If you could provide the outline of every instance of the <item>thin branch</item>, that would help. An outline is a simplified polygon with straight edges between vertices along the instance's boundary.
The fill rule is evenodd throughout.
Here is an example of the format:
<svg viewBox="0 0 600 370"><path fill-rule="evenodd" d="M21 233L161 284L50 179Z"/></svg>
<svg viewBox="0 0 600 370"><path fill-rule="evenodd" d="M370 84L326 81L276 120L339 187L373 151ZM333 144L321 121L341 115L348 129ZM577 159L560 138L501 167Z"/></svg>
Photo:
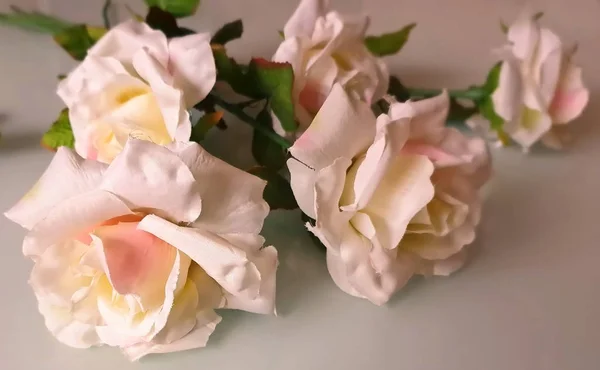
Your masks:
<svg viewBox="0 0 600 370"><path fill-rule="evenodd" d="M287 140L280 136L276 133L268 128L264 127L257 123L255 119L246 113L239 107L235 104L229 103L225 101L220 97L211 93L209 96L214 103L230 113L242 121L248 124L255 129L260 132L271 140L285 149L289 149L291 145Z"/></svg>

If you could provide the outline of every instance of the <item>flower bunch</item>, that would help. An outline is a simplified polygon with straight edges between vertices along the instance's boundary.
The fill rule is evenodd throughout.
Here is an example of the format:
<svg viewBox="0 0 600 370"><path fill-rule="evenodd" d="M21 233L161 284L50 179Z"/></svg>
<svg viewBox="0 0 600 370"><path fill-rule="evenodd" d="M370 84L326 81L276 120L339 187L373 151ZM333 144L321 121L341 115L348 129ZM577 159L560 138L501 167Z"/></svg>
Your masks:
<svg viewBox="0 0 600 370"><path fill-rule="evenodd" d="M1 22L52 34L55 41L81 63L59 81L57 92L66 106L41 140L44 146L57 152L39 182L5 215L28 230L22 252L34 261L30 282L49 331L60 341L78 349L99 345L118 346L131 361L146 355L204 347L220 319L215 309L238 309L261 314L275 314L277 251L260 236L264 219L272 209L295 210L317 244L327 249L326 263L334 283L346 293L382 306L415 275L449 275L464 265L482 215L481 189L492 176L488 137L507 145L511 140L528 150L538 141L557 149L564 144L563 126L580 115L590 98L574 60L575 48L564 47L555 33L539 25L539 16L526 11L506 30L508 43L496 51L500 62L492 68L485 82L462 90L428 90L405 87L399 78L391 75L383 58L401 51L415 24L378 36L368 35L369 18L342 14L330 8L327 0L302 0L283 29L282 41L270 58L256 57L244 64L228 56L227 43L243 36L242 20L230 22L212 34L179 26L177 19L195 13L200 0L148 1L148 14L111 26L105 13L104 27L84 25L17 8L10 14L0 14ZM242 171L202 149L210 129L226 129L231 115L253 127L252 153L257 165ZM219 85L227 85L239 97L234 101L225 98ZM447 124L458 120L473 131L460 130Z"/></svg>

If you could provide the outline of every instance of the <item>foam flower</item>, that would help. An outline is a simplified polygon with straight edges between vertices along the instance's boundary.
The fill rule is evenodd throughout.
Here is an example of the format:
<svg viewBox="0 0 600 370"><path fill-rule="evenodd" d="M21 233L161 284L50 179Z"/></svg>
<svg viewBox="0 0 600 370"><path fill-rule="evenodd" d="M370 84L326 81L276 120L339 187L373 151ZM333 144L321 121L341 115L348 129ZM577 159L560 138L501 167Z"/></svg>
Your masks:
<svg viewBox="0 0 600 370"><path fill-rule="evenodd" d="M348 294L367 299L376 304L383 304L416 273L428 275L448 275L463 265L465 257L464 247L474 240L476 227L480 218L480 204L478 190L489 177L490 169L489 158L484 141L477 138L468 138L458 131L444 126L449 104L447 94L422 101L392 104L389 113L375 118L366 103L351 98L340 85L336 85L311 125L290 149L293 157L288 160L292 188L301 210L315 221L306 225L327 248L328 269L335 283Z"/></svg>
<svg viewBox="0 0 600 370"><path fill-rule="evenodd" d="M578 117L583 111L589 100L589 92L582 80L582 70L573 63L575 48L566 48L556 34L547 28L541 27L536 18L530 12L524 12L507 31L508 44L499 52L503 60L499 77L498 86L492 95L495 111L504 121L503 131L526 150L539 140L546 145L555 148L561 148L563 144L560 128Z"/></svg>
<svg viewBox="0 0 600 370"><path fill-rule="evenodd" d="M213 309L230 308L265 314L274 313L275 275L278 254L272 246L262 248L264 239L258 235L269 209L262 197L264 181L229 165L210 155L195 143L176 143L163 147L146 141L131 139L110 165L84 159L66 148L60 148L48 168L34 188L5 215L29 230L23 244L23 252L35 261L30 280L47 327L58 340L72 347L83 348L99 345L119 346L130 360L135 360L147 354L178 351L205 346L209 337L221 319Z"/></svg>
<svg viewBox="0 0 600 370"><path fill-rule="evenodd" d="M386 93L388 84L389 74L386 66L381 60L370 53L364 43L365 35L368 24L368 18L364 16L343 16L337 12L329 9L329 0L302 0L295 12L284 27L284 39L273 57L275 62L290 62L295 74L294 88L295 112L300 125L299 132L305 130L329 94L334 84L338 83L359 96L363 100L369 103L376 101ZM279 133L284 133L276 120L275 128Z"/></svg>
<svg viewBox="0 0 600 370"><path fill-rule="evenodd" d="M119 153L130 136L166 145L174 141L186 141L190 139L191 127L188 109L201 100L209 93L216 81L216 69L209 42L210 34L195 34L168 40L164 33L150 28L147 24L131 20L114 27L91 48L82 63L59 84L57 92L69 109L69 115L75 139L75 148L81 156L108 163Z"/></svg>

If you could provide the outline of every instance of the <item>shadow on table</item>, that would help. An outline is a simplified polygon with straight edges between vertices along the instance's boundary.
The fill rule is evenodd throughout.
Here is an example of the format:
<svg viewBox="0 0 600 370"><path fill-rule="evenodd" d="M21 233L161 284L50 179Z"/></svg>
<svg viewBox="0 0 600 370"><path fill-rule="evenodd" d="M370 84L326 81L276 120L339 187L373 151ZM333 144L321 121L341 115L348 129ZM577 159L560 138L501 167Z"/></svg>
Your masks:
<svg viewBox="0 0 600 370"><path fill-rule="evenodd" d="M273 211L266 219L262 234L266 240L265 245L274 245L278 251L279 264L276 283L277 288L276 297L277 315L283 317L290 315L294 311L303 310L315 299L323 294L329 294L329 290L333 284L327 270L325 256L325 250L313 243L301 219L300 212L296 211ZM254 314L236 310L218 310L223 319L211 337L211 342L216 343L223 339L243 325L240 321L264 319L261 314L259 318Z"/></svg>

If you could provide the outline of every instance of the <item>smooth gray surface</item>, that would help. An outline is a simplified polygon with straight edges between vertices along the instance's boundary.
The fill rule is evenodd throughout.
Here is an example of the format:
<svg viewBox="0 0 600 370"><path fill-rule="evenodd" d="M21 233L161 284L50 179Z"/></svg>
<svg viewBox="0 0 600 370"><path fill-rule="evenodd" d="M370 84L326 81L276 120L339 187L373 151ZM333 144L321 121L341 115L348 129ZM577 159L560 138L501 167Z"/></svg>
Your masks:
<svg viewBox="0 0 600 370"><path fill-rule="evenodd" d="M235 312L223 312L223 320L206 348L173 355L152 356L130 365L116 349L75 350L58 343L46 330L27 281L31 263L22 257L20 245L25 232L4 218L0 219L0 329L0 369L94 370L99 369L197 369L304 370L308 369L505 370L591 370L600 369L600 229L598 225L600 213L600 107L596 93L600 87L600 4L591 0L548 0L535 3L546 12L544 19L565 41L579 41L578 62L583 66L584 78L592 92L592 100L584 116L572 125L577 141L572 149L559 155L538 150L527 156L516 150L493 151L496 175L487 190L485 212L472 263L453 277L416 280L383 308L346 295L337 289L327 274L322 252L313 247L295 213L276 212L269 217L264 234L280 251L281 263L278 275L278 318ZM403 53L390 59L392 70L412 86L438 86L459 87L481 82L494 61L487 50L503 41L498 25L499 16L509 21L518 11L522 1L464 0L374 0L333 2L345 11L366 10L372 15L372 33L392 30L415 20L419 24ZM74 63L46 37L0 28L0 129L4 137L0 147L0 210L5 210L32 186L50 160L51 154L38 146L41 135L63 106L54 93L57 74L67 72ZM231 43L230 50L236 57L270 56L279 41L277 33L295 6L295 1L253 0L204 0L199 14L183 23L198 30L215 30L223 23L243 16L246 30L243 40ZM211 136L208 149L240 165L249 164L249 144L227 145L248 137L249 130L242 126ZM100 23L101 0L48 0L40 2L53 12L75 20ZM130 0L131 5L142 12L142 1ZM13 1L23 6L36 1ZM7 9L7 0L1 0L1 10Z"/></svg>

